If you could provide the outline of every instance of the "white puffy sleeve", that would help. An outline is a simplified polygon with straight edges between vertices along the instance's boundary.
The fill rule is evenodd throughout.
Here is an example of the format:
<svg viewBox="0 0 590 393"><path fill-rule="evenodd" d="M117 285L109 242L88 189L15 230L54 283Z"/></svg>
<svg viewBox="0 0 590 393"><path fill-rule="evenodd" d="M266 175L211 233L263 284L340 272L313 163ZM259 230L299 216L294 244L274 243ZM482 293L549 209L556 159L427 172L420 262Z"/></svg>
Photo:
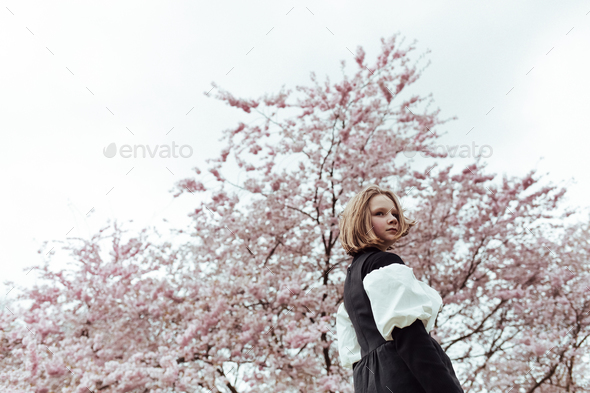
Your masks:
<svg viewBox="0 0 590 393"><path fill-rule="evenodd" d="M392 340L392 331L394 327L403 328L409 326L418 319L422 321L428 334L433 327L437 314L442 308L442 299L437 291L415 277L412 268L402 264L395 263L374 270L367 274L363 280L364 289L368 296L376 325L385 340Z"/></svg>
<svg viewBox="0 0 590 393"><path fill-rule="evenodd" d="M353 364L361 359L361 349L357 339L355 331L349 316L344 306L344 302L342 302L338 309L336 316L337 334L337 339L340 362L343 367L351 369Z"/></svg>

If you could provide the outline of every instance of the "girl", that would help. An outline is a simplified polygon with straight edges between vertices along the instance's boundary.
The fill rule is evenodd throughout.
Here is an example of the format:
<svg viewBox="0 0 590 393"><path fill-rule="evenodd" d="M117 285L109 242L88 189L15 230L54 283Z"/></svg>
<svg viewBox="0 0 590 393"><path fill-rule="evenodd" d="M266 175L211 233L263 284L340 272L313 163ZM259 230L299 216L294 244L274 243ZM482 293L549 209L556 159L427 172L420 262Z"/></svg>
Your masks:
<svg viewBox="0 0 590 393"><path fill-rule="evenodd" d="M415 277L411 268L406 266L398 255L387 251L400 238L407 235L416 222L405 217L397 196L392 192L371 184L351 199L342 213L339 223L340 240L348 255L355 257L348 269L344 285L344 301L339 307L336 315L338 348L341 363L345 367L353 369L354 393L432 393L463 392L450 360L436 340L429 335L438 314L442 307L442 299L437 291Z"/></svg>

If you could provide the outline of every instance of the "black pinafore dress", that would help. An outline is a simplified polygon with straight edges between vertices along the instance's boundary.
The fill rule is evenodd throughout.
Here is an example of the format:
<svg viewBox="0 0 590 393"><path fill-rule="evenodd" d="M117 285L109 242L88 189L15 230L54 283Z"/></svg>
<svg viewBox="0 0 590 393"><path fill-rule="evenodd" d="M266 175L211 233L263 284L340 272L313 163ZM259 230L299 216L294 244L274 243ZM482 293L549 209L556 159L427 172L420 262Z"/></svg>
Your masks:
<svg viewBox="0 0 590 393"><path fill-rule="evenodd" d="M365 291L362 280L362 267L366 259L375 252L366 252L353 261L347 272L344 287L344 304L354 328L358 342L361 348L361 360L353 364L354 393L426 393L421 383L412 373L408 366L397 352L394 340L385 340L379 331L375 323L370 301ZM446 355L437 343L441 358L448 359ZM421 324L421 320L416 320L415 324ZM449 358L447 367L451 364Z"/></svg>

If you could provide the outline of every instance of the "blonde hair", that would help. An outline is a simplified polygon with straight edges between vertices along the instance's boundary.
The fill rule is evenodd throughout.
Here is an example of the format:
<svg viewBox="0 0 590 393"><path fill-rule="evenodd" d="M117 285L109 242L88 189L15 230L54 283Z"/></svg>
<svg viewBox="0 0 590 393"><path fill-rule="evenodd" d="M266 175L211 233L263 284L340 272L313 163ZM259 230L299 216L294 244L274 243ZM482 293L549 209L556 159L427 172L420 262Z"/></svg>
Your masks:
<svg viewBox="0 0 590 393"><path fill-rule="evenodd" d="M339 214L340 219L338 224L340 232L340 241L347 254L353 256L360 254L363 249L371 246L380 248L383 244L383 240L378 237L372 230L371 217L369 206L370 199L374 196L379 195L384 195L390 199L399 213L398 219L399 225L399 230L395 237L396 241L409 233L410 228L417 224L417 221L406 217L396 194L389 190L384 189L373 184L366 187L352 198L345 207L344 211Z"/></svg>

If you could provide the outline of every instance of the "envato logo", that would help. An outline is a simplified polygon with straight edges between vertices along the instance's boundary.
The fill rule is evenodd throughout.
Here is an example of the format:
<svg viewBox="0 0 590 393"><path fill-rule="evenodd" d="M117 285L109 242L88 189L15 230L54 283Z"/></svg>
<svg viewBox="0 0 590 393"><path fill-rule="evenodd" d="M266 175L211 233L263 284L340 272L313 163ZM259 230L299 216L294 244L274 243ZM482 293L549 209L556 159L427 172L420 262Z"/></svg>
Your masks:
<svg viewBox="0 0 590 393"><path fill-rule="evenodd" d="M489 145L482 145L478 150L476 155L476 148L479 146L472 142L472 146L466 145L451 145L453 146L445 145L439 145L435 146L433 151L429 149L419 152L421 156L425 158L433 156L431 154L441 153L445 156L455 157L456 156L463 158L479 158L477 157L487 158L491 157L493 153L493 148ZM418 152L404 149L403 154L409 158L414 157ZM460 147L461 150L457 156L457 151Z"/></svg>
<svg viewBox="0 0 590 393"><path fill-rule="evenodd" d="M156 145L153 149L148 145L138 144L140 145L121 145L119 149L119 155L123 158L131 158L131 154L133 153L133 158L138 158L138 150L141 150L142 158L146 158L146 150L150 157L154 158L159 151L159 158L179 158L179 154L183 158L188 158L192 156L193 150L191 146L187 145L177 146L173 140L172 146L166 144L162 145ZM103 148L103 153L106 158L113 158L117 153L117 148L115 143L111 143L107 147ZM176 148L179 148L177 156Z"/></svg>

